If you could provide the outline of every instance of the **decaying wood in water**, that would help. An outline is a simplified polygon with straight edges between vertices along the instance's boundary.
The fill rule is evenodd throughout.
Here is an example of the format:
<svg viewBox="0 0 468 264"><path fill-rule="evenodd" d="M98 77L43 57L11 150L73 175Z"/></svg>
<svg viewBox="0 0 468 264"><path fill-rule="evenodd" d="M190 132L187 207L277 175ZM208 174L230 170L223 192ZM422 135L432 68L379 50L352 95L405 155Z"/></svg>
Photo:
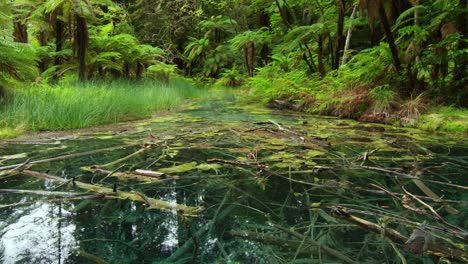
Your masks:
<svg viewBox="0 0 468 264"><path fill-rule="evenodd" d="M147 196L139 192L134 191L132 192L136 194L140 197L141 197L148 207L149 207L153 206L152 202L149 200Z"/></svg>
<svg viewBox="0 0 468 264"><path fill-rule="evenodd" d="M421 179L415 176L408 174L382 168L378 167L366 166L359 166L359 168L371 170L378 171L386 173L391 174L398 177L398 178L407 179L414 179L433 183L443 185L454 187L466 190L468 190L468 186L465 186L454 184L443 182L431 180L423 179Z"/></svg>
<svg viewBox="0 0 468 264"><path fill-rule="evenodd" d="M272 226L288 234L313 245L319 247L320 250L331 256L333 256L343 261L344 263L357 264L357 262L356 262L349 257L336 250L329 247L313 240L307 238L303 235L276 224L272 223L270 223Z"/></svg>
<svg viewBox="0 0 468 264"><path fill-rule="evenodd" d="M27 159L26 161L20 164L8 171L4 171L0 170L0 176L6 176L10 175L14 172L19 170L26 166L28 163L29 165L30 159Z"/></svg>
<svg viewBox="0 0 468 264"><path fill-rule="evenodd" d="M130 179L147 182L159 182L160 180L154 177L150 177L139 174L133 173L129 173L115 172L98 168L94 167L83 167L80 169L94 173L96 173L105 174L110 176L117 177L125 179Z"/></svg>
<svg viewBox="0 0 468 264"><path fill-rule="evenodd" d="M379 150L380 149L375 149L369 152L367 150L363 155L357 156L359 157L355 160L357 161L368 161L370 157L371 156Z"/></svg>
<svg viewBox="0 0 468 264"><path fill-rule="evenodd" d="M448 204L443 201L443 199L436 194L425 185L419 177L408 174L403 173L382 168L377 167L365 166L360 166L363 168L382 172L387 173L398 176L399 178L410 179L415 183L415 185L429 197L436 201L441 202L448 213L452 214L457 214L458 210L455 209ZM468 187L454 184L430 180L424 180L433 183L455 187L462 189L468 190Z"/></svg>
<svg viewBox="0 0 468 264"><path fill-rule="evenodd" d="M433 199L435 201L441 201L443 204L444 209L449 213L452 214L458 214L458 210L457 210L446 203L444 203L442 199L436 194L419 179L413 179L412 181L414 182L417 187L429 197Z"/></svg>
<svg viewBox="0 0 468 264"><path fill-rule="evenodd" d="M276 126L279 131L285 132L293 135L301 139L301 142L304 143L306 138L305 139L305 135L295 132L285 128L278 123L272 120L267 120L269 121L260 122L256 122L253 124L259 125L272 124ZM314 138L315 140L326 141L329 139L326 136L325 138L317 135L312 135L308 134L307 137ZM269 130L269 126L261 126L263 127L254 128L244 131L245 132L252 132L258 130Z"/></svg>
<svg viewBox="0 0 468 264"><path fill-rule="evenodd" d="M400 196L401 197L405 196L407 194L392 192L383 189L379 190L371 190L359 187L354 187L354 189L361 191L377 194L382 195L389 195L398 199L401 200ZM444 200L444 202L457 204L464 205L468 205L468 201L448 200ZM436 203L440 203L440 201L435 201L431 198L425 196L415 195L417 197L423 200L427 200L432 201ZM373 186L375 185L371 184L369 185ZM383 187L378 188L379 189Z"/></svg>
<svg viewBox="0 0 468 264"><path fill-rule="evenodd" d="M467 238L468 238L468 234L466 231L459 227L451 224L446 221L435 211L433 207L423 201L411 193L406 190L402 185L401 187L405 193L418 202L430 210L436 220L450 228L455 229L452 231L459 232L462 239Z"/></svg>
<svg viewBox="0 0 468 264"><path fill-rule="evenodd" d="M275 125L276 127L277 125L278 130L286 132L298 137L300 140L301 138L301 142L304 142L305 140L304 136L296 132L290 130L283 127L279 124L276 122L272 120L268 120L269 123L270 121L270 123Z"/></svg>
<svg viewBox="0 0 468 264"><path fill-rule="evenodd" d="M140 144L130 144L128 145L119 146L95 150L84 152L69 154L55 157L39 160L34 161L30 161L28 164L32 165L45 163L55 161L65 160L68 159L73 158L90 155L106 152L135 146ZM19 163L21 164L17 164L0 167L0 171L13 169L23 164L24 163Z"/></svg>
<svg viewBox="0 0 468 264"><path fill-rule="evenodd" d="M90 261L96 264L109 264L109 263L97 256L86 252L82 250L78 250L78 254L76 254L80 257Z"/></svg>
<svg viewBox="0 0 468 264"><path fill-rule="evenodd" d="M76 187L93 192L106 195L113 196L120 199L125 200L131 200L140 202L147 203L147 201L137 194L129 192L123 192L121 191L113 192L113 189L96 185L89 184L77 181L75 181ZM151 205L148 209L175 209L184 212L186 215L191 216L195 215L204 208L200 207L193 207L181 204L178 204L156 199L148 197L147 199ZM25 170L20 173L25 175L55 181L61 183L67 182L68 180L63 178L43 173Z"/></svg>
<svg viewBox="0 0 468 264"><path fill-rule="evenodd" d="M389 228L385 228L372 222L366 220L355 216L348 213L346 208L337 206L333 208L333 216L354 224L362 228L375 233L380 234L394 242L403 245L405 245L408 240L408 238L397 231L393 229ZM462 250L454 248L449 248L442 245L436 244L431 244L427 246L426 253L441 257L446 257L450 259L454 259L463 262L468 262L468 252L465 252Z"/></svg>
<svg viewBox="0 0 468 264"><path fill-rule="evenodd" d="M166 176L164 173L155 171L145 170L137 169L136 171L135 169L135 174L136 174L144 176L156 178L160 178Z"/></svg>

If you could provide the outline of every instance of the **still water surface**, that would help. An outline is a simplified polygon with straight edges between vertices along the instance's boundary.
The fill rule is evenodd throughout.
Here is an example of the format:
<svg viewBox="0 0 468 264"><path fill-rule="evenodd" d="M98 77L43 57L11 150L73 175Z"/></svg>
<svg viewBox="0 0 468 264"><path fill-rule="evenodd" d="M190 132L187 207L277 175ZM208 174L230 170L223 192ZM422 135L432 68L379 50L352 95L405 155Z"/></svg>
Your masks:
<svg viewBox="0 0 468 264"><path fill-rule="evenodd" d="M123 148L34 165L28 169L68 179L65 184L19 174L0 176L0 189L33 190L28 193L0 192L0 259L2 263L292 263L340 262L333 256L322 254L315 248L298 244L285 245L284 241L294 239L272 227L270 223L281 224L342 252L361 263L393 263L398 257L391 245L379 236L334 218L327 206L339 205L375 213L363 217L375 222L386 221L406 235L411 233L411 228L396 221L391 217L401 213L405 219L420 223L427 218L404 209L397 199L365 190L379 191L368 184L374 184L401 194L400 183L415 194L424 195L410 180L399 180L387 173L366 169L362 166L378 167L414 175L424 175L425 179L467 186L468 146L465 135L436 134L381 125L362 124L352 121L237 106L228 101L214 100L195 104L191 109L166 114L136 125L133 130L94 133L65 138L0 143L0 166L9 165L118 146ZM145 202L98 196L72 185L71 179L115 189L119 192L138 193L174 204L183 204L200 209L196 216L176 209L148 209ZM435 207L452 224L467 228L467 193L459 188L428 182L430 189L445 199L460 201L449 205L459 212L454 215L446 213L442 206ZM106 170L127 173L140 169L165 172L166 176L159 181L140 181L90 172L87 167L108 164L145 148L141 152L123 161L106 166ZM432 257L403 253L414 263L431 263ZM367 161L362 160L365 153L370 154ZM256 237L252 234L268 234L264 237ZM251 235L242 237L239 232Z"/></svg>

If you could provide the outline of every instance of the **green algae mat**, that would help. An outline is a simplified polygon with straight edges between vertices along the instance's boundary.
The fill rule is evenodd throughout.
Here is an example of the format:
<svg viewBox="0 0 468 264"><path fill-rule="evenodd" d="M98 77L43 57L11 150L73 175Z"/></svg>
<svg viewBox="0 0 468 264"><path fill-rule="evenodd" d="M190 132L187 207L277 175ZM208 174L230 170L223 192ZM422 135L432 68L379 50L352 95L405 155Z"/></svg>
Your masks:
<svg viewBox="0 0 468 264"><path fill-rule="evenodd" d="M468 145L465 134L437 134L379 125L236 105L232 98L199 102L183 111L169 113L134 125L131 130L92 133L59 138L6 141L0 142L0 260L4 263L462 263L467 261L468 221Z"/></svg>

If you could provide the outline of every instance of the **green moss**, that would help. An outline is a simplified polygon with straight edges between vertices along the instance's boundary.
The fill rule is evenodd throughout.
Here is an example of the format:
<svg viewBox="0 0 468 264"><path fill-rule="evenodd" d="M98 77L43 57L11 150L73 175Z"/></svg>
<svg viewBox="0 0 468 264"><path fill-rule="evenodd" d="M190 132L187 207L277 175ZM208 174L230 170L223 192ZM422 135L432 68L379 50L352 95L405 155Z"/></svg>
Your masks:
<svg viewBox="0 0 468 264"><path fill-rule="evenodd" d="M8 139L17 137L22 134L24 133L24 129L21 127L17 127L15 128L0 128L0 139Z"/></svg>
<svg viewBox="0 0 468 264"><path fill-rule="evenodd" d="M468 133L468 109L463 109L451 107L439 107L434 109L429 113L421 116L419 124L419 128L426 130L433 131L440 131L459 132Z"/></svg>
<svg viewBox="0 0 468 264"><path fill-rule="evenodd" d="M167 168L163 168L159 170L160 172L167 173L179 173L186 172L192 170L196 168L197 164L196 162L189 162L191 163L187 163L180 165Z"/></svg>

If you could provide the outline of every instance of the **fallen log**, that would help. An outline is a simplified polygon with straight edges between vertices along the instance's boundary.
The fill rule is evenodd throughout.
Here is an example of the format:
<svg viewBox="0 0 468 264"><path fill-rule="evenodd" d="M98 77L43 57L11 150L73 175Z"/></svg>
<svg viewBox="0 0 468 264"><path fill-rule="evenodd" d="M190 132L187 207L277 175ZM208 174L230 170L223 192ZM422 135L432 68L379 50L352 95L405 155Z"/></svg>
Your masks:
<svg viewBox="0 0 468 264"><path fill-rule="evenodd" d="M165 176L165 173L153 171L147 170L136 169L138 170L135 170L135 174L136 174L149 177L156 178L160 178Z"/></svg>
<svg viewBox="0 0 468 264"><path fill-rule="evenodd" d="M168 210L175 209L182 212L188 216L193 216L203 209L202 207L193 207L181 204L177 204L153 198L148 197L145 199L142 198L141 193L116 191L114 192L113 188L109 188L90 184L77 181L74 181L76 187L89 191L114 197L119 199L126 200L131 200L148 204L149 202L150 206L149 205L148 209L163 209ZM43 173L28 170L24 170L19 173L21 174L38 178L46 179L61 183L65 183L69 181L69 180L59 177Z"/></svg>
<svg viewBox="0 0 468 264"><path fill-rule="evenodd" d="M129 173L115 172L95 167L81 167L82 170L87 171L94 173L105 174L111 176L120 178L125 179L131 179L146 182L160 182L161 180L154 177L150 177L135 173Z"/></svg>

